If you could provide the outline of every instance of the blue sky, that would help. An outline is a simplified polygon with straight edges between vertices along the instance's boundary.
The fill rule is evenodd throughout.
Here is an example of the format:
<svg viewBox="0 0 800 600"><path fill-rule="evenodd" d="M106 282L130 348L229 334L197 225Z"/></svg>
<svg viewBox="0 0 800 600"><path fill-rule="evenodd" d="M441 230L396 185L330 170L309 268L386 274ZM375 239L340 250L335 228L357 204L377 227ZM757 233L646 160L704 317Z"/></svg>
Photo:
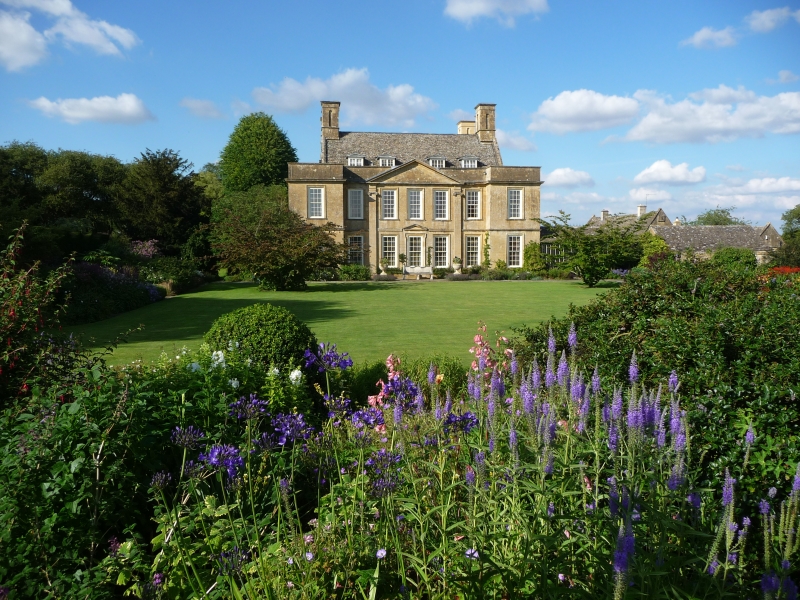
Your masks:
<svg viewBox="0 0 800 600"><path fill-rule="evenodd" d="M506 164L541 166L546 182L542 189L542 214L566 210L578 223L606 208L614 212L634 212L637 204L664 208L670 217L693 216L713 206L737 206L737 214L756 223L780 223L780 213L800 203L800 2L529 0L439 0L365 3L324 1L268 2L23 0L0 0L0 142L33 140L46 148L80 149L131 160L145 149L173 148L198 167L217 159L239 117L256 109L271 113L287 132L303 161L319 160L319 100L341 100L344 130L455 132L455 123L480 102L496 102L498 135Z"/></svg>

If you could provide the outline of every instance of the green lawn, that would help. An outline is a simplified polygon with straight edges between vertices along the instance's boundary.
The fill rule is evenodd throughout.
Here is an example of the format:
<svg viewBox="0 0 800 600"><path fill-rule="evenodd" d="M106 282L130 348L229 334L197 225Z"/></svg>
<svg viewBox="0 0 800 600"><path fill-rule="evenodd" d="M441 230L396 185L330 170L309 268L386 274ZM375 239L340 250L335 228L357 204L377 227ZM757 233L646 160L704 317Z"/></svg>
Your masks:
<svg viewBox="0 0 800 600"><path fill-rule="evenodd" d="M175 297L101 322L74 327L74 331L93 347L102 346L123 332L142 324L145 329L130 336L127 344L120 345L110 362L120 364L138 359L153 360L163 351L173 355L182 347L197 348L213 320L222 314L256 302L268 302L288 308L310 326L320 341L336 342L340 350L348 350L355 361L383 359L391 352L423 355L439 352L460 356L466 361L470 358L468 351L479 320L485 321L490 335L499 330L509 332L511 327L540 321L565 314L569 305L586 303L603 289L590 289L581 283L570 281L475 281L466 282L431 281L400 281L376 283L314 283L304 292L265 292L248 283L217 283L208 285L195 292Z"/></svg>

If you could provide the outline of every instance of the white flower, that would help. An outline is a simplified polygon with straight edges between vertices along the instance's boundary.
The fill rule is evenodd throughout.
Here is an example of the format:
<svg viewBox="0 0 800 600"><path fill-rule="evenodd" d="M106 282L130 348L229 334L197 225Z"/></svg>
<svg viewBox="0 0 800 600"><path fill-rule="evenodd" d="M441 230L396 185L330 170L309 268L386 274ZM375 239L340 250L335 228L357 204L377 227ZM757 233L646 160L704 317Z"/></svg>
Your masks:
<svg viewBox="0 0 800 600"><path fill-rule="evenodd" d="M252 363L252 359L251 358L247 358L245 361L246 366L249 367L250 367Z"/></svg>
<svg viewBox="0 0 800 600"><path fill-rule="evenodd" d="M274 376L278 376L280 373L278 368L277 367L273 367L270 371L270 375Z"/></svg>
<svg viewBox="0 0 800 600"><path fill-rule="evenodd" d="M196 372L200 370L200 365L196 362L192 362L187 368L192 372Z"/></svg>
<svg viewBox="0 0 800 600"><path fill-rule="evenodd" d="M232 352L235 349L239 349L240 345L238 341L229 340L228 345L228 350Z"/></svg>
<svg viewBox="0 0 800 600"><path fill-rule="evenodd" d="M219 350L213 352L211 358L211 368L213 369L219 367L223 369L226 367L226 364L223 351Z"/></svg>
<svg viewBox="0 0 800 600"><path fill-rule="evenodd" d="M240 384L238 380L239 379L234 378L229 380L229 384L235 389L239 389L238 388Z"/></svg>
<svg viewBox="0 0 800 600"><path fill-rule="evenodd" d="M290 372L289 378L292 384L297 385L301 382L302 376L302 372L298 369L296 369Z"/></svg>

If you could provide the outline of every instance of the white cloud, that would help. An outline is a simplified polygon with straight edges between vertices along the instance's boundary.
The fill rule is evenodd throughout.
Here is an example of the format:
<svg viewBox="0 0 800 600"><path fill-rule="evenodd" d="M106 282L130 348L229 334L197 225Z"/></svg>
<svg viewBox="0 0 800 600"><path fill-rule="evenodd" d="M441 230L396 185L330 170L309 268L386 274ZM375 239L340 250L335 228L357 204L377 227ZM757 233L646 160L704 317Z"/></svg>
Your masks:
<svg viewBox="0 0 800 600"><path fill-rule="evenodd" d="M680 45L691 45L698 49L711 48L728 47L736 44L737 42L735 31L731 26L721 30L716 30L711 27L704 27L693 34L691 37L681 41Z"/></svg>
<svg viewBox="0 0 800 600"><path fill-rule="evenodd" d="M644 104L649 111L627 134L625 139L629 141L643 141L655 143L712 142L730 141L743 137L762 137L766 132L787 134L800 132L800 92L787 92L772 96L759 96L740 87L737 91L722 84L719 88L698 92L679 102L671 102L650 91L640 90L633 96ZM695 103L692 99L702 100Z"/></svg>
<svg viewBox="0 0 800 600"><path fill-rule="evenodd" d="M672 199L672 195L667 191L658 189L641 187L629 190L629 195L632 199L646 203L651 200L658 201L666 201Z"/></svg>
<svg viewBox="0 0 800 600"><path fill-rule="evenodd" d="M36 64L42 60L47 54L46 41L43 35L29 24L30 13L15 14L0 10L0 63L9 71L17 71Z"/></svg>
<svg viewBox="0 0 800 600"><path fill-rule="evenodd" d="M727 165L726 168L727 169L731 171L737 172L741 172L745 170L743 166L736 164L732 165Z"/></svg>
<svg viewBox="0 0 800 600"><path fill-rule="evenodd" d="M180 101L180 106L188 109L190 113L197 117L204 118L219 119L224 118L224 115L213 101L208 100L196 99L187 97Z"/></svg>
<svg viewBox="0 0 800 600"><path fill-rule="evenodd" d="M129 49L140 42L132 30L100 20L93 20L73 6L70 0L0 0L0 2L17 10L16 12L0 12L0 60L8 70L17 70L37 63L43 59L46 54L46 42L53 43L60 39L68 46L79 45L88 46L99 54L114 55L121 55L120 48ZM53 26L41 33L37 31L28 23L29 13L19 11L23 9L36 10L55 20ZM8 32L5 26L9 23L16 23L17 30Z"/></svg>
<svg viewBox="0 0 800 600"><path fill-rule="evenodd" d="M763 11L755 10L746 17L745 21L752 31L759 33L767 33L782 25L792 16L792 12L789 7L783 7L781 8L770 9Z"/></svg>
<svg viewBox="0 0 800 600"><path fill-rule="evenodd" d="M342 122L346 125L358 122L370 125L378 125L411 127L418 117L425 115L438 106L432 99L415 92L410 84L390 85L382 90L369 81L369 70L350 68L325 80L309 77L304 83L288 77L276 86L255 88L252 93L256 102L263 107L277 113L300 113L321 100L338 100L342 102Z"/></svg>
<svg viewBox="0 0 800 600"><path fill-rule="evenodd" d="M789 70L780 70L778 76L779 74L778 81L780 83L789 83L797 81L800 77Z"/></svg>
<svg viewBox="0 0 800 600"><path fill-rule="evenodd" d="M89 98L58 99L53 101L43 97L30 101L30 105L49 117L57 117L68 123L75 124L86 121L93 121L105 123L135 124L156 119L140 99L135 94L123 93L116 97L104 96Z"/></svg>
<svg viewBox="0 0 800 600"><path fill-rule="evenodd" d="M554 98L549 98L542 103L532 117L532 121L528 128L533 131L544 131L562 134L567 132L582 131L590 131L614 127L628 123L637 116L639 109L639 102L633 98L602 94L592 90L582 89L573 91L564 91Z"/></svg>
<svg viewBox="0 0 800 600"><path fill-rule="evenodd" d="M496 131L496 136L498 144L501 148L506 148L521 151L536 151L537 147L533 142L516 132L508 132L498 129Z"/></svg>
<svg viewBox="0 0 800 600"><path fill-rule="evenodd" d="M445 14L468 25L475 19L483 17L495 18L503 24L509 27L514 27L515 18L527 14L545 13L550 9L546 0L447 0Z"/></svg>
<svg viewBox="0 0 800 600"><path fill-rule="evenodd" d="M552 187L563 187L572 188L582 186L594 186L595 182L588 172L575 170L568 168L557 168L550 173L543 175L542 178L547 186Z"/></svg>
<svg viewBox="0 0 800 600"><path fill-rule="evenodd" d="M664 183L676 185L683 184L692 184L704 181L706 176L706 170L702 165L690 170L687 162L673 166L668 160L658 160L635 176L634 182L639 184L658 183Z"/></svg>
<svg viewBox="0 0 800 600"><path fill-rule="evenodd" d="M459 108L452 111L446 116L455 121L463 121L468 120L475 121L475 114L465 110Z"/></svg>
<svg viewBox="0 0 800 600"><path fill-rule="evenodd" d="M755 178L741 184L714 186L710 188L715 193L721 195L762 194L782 193L791 192L800 192L800 179L786 176L778 178L771 177L761 178Z"/></svg>

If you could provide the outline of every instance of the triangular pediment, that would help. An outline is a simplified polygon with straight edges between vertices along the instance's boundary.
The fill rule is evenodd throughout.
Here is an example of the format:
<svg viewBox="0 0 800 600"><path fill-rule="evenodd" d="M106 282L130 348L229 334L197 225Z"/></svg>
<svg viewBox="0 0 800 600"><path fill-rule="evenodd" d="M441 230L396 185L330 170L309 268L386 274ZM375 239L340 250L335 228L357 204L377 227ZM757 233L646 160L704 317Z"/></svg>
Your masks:
<svg viewBox="0 0 800 600"><path fill-rule="evenodd" d="M460 185L461 182L422 162L417 160L413 160L388 170L368 180L369 183L379 183L383 184L392 183L397 183L419 185L425 184L444 185Z"/></svg>
<svg viewBox="0 0 800 600"><path fill-rule="evenodd" d="M429 231L429 228L422 226L418 224L413 224L402 229L403 231L410 232L421 231L419 232L425 231L425 232Z"/></svg>

